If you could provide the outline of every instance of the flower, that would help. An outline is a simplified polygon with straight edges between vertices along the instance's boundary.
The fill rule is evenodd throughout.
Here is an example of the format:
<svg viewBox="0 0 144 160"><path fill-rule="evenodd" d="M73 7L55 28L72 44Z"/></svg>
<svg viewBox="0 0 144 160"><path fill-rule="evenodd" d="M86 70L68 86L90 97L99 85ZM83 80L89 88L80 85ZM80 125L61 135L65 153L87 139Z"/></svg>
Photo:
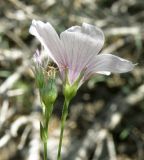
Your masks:
<svg viewBox="0 0 144 160"><path fill-rule="evenodd" d="M134 68L134 64L132 62L111 54L98 54L102 48L104 43L104 35L101 29L95 26L85 23L82 24L82 26L74 26L62 32L59 37L55 30L49 22L45 23L40 21L33 20L30 28L29 32L37 38L41 43L43 45L49 56L57 65L58 67L63 81L68 80L69 85L73 85L79 78L79 86L83 83L93 75L97 73L108 75L111 73L122 73L130 71Z"/></svg>

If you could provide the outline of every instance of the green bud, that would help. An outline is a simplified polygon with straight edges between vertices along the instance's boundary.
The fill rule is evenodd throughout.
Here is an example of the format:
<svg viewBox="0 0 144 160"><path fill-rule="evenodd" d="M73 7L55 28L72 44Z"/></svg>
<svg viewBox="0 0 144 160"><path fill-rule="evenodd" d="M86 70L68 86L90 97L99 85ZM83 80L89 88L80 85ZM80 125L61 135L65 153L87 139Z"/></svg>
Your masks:
<svg viewBox="0 0 144 160"><path fill-rule="evenodd" d="M57 97L57 89L55 81L56 80L52 78L48 78L47 83L46 81L41 89L40 87L40 94L42 101L43 102L45 106L49 106L53 105L53 104L55 101Z"/></svg>

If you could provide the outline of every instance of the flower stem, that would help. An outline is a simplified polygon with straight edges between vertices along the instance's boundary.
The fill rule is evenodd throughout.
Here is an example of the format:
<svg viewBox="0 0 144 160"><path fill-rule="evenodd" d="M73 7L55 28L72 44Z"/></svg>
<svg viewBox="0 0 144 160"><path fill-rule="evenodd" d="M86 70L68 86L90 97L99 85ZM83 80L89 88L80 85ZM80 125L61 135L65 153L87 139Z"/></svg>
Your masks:
<svg viewBox="0 0 144 160"><path fill-rule="evenodd" d="M70 101L66 99L65 99L63 108L62 112L61 127L60 137L58 150L57 159L57 160L61 160L61 149L62 145L63 135L65 124L66 119L68 114L68 109L69 103Z"/></svg>
<svg viewBox="0 0 144 160"><path fill-rule="evenodd" d="M43 144L44 150L44 160L47 160L47 154L48 156L47 151L48 136L48 127L50 118L52 113L53 107L53 105L50 105L46 107L44 105L43 108L44 106L43 111L43 124L41 124L41 139Z"/></svg>
<svg viewBox="0 0 144 160"><path fill-rule="evenodd" d="M45 142L43 142L44 148L44 160L47 160L47 141Z"/></svg>

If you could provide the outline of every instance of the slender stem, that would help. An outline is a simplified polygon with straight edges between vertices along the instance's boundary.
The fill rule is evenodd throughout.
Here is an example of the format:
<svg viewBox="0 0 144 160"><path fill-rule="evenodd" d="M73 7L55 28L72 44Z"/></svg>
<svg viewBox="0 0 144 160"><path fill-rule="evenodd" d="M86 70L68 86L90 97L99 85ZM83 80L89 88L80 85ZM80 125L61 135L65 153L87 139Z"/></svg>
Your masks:
<svg viewBox="0 0 144 160"><path fill-rule="evenodd" d="M44 160L47 160L47 141L45 142L43 142L44 148Z"/></svg>
<svg viewBox="0 0 144 160"><path fill-rule="evenodd" d="M45 124L44 128L45 128L46 135L46 139L43 141L44 149L44 160L47 160L47 150L48 136L48 130L49 118L47 118ZM45 118L46 118L46 117L45 116Z"/></svg>
<svg viewBox="0 0 144 160"><path fill-rule="evenodd" d="M59 143L58 152L57 156L57 160L61 160L61 149L62 145L63 135L65 124L66 119L68 114L68 111L69 101L68 101L65 99L63 108L62 113L61 126L60 138Z"/></svg>
<svg viewBox="0 0 144 160"><path fill-rule="evenodd" d="M42 131L46 133L43 134L45 134L45 138L43 139L42 137L42 140L44 148L44 160L47 160L47 154L48 156L47 152L47 148L48 136L48 127L50 118L52 113L53 105L49 106L48 105L46 109L46 106L43 111L43 126L44 124L43 128L44 130Z"/></svg>

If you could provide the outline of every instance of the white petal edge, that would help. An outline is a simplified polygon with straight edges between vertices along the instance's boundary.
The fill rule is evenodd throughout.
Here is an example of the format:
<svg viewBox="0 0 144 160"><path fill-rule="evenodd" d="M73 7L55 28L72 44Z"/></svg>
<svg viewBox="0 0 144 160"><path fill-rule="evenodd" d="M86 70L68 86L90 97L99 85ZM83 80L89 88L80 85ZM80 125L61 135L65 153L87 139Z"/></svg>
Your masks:
<svg viewBox="0 0 144 160"><path fill-rule="evenodd" d="M98 72L95 73L106 75L109 76L111 73L112 72L104 71L100 71Z"/></svg>

